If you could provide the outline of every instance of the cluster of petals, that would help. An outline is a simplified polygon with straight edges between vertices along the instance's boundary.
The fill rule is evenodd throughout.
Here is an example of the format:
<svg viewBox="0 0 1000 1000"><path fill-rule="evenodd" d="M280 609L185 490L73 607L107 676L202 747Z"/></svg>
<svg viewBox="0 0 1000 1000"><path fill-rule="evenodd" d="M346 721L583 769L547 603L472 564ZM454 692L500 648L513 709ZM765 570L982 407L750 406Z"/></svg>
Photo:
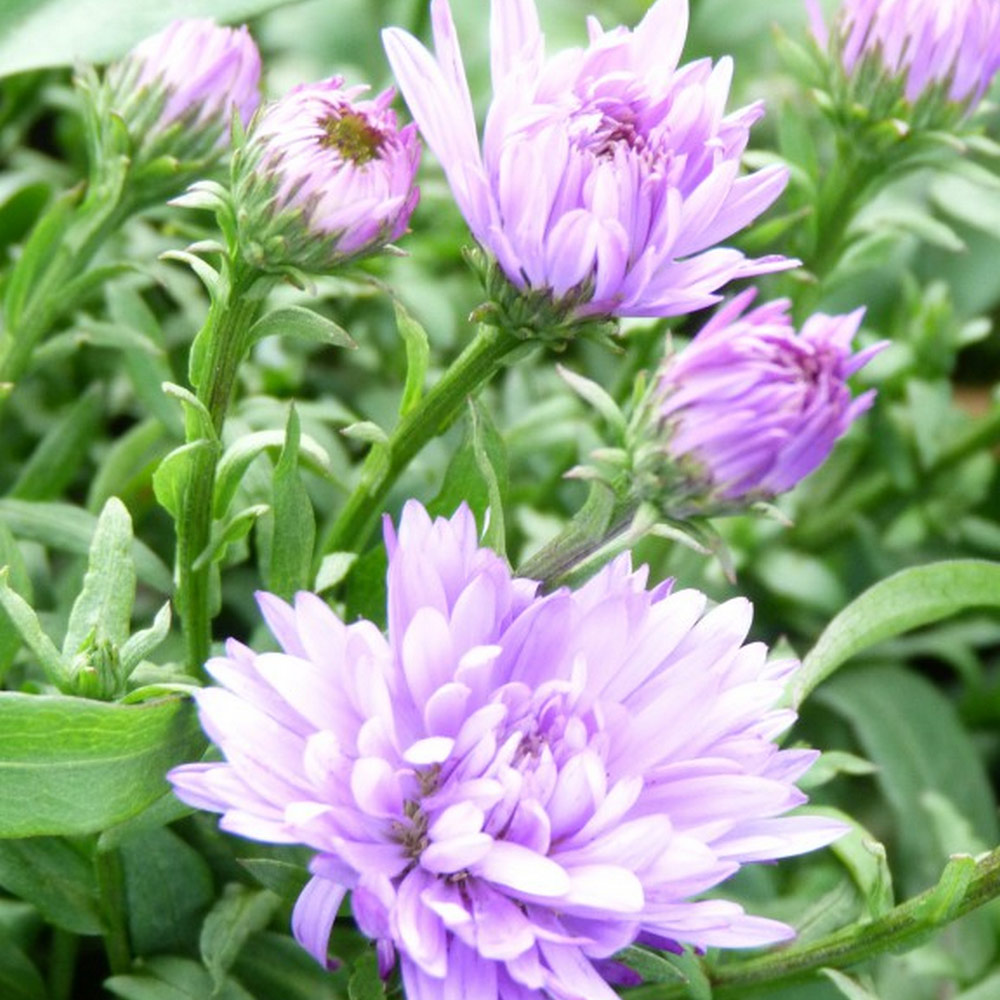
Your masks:
<svg viewBox="0 0 1000 1000"><path fill-rule="evenodd" d="M786 169L774 166L741 176L740 162L751 128L764 112L760 102L727 114L725 108L733 70L730 58L677 65L687 30L688 0L656 0L634 31L621 27L606 31L590 17L588 47L565 50L547 59L534 0L492 0L491 25L492 100L486 117L481 148L458 40L447 0L431 0L435 55L400 28L386 29L383 41L399 86L426 141L442 165L455 198L479 244L494 257L511 283L520 289L545 290L556 300L572 303L576 315L668 316L685 313L719 301L715 291L731 280L791 266L784 258L747 259L739 250L716 246L750 223L776 199L788 181Z"/></svg>
<svg viewBox="0 0 1000 1000"><path fill-rule="evenodd" d="M361 99L366 86L344 87L342 77L334 76L326 80L296 87L283 98L265 106L254 123L248 141L247 170L270 177L272 209L297 212L310 234L333 240L333 251L338 258L360 255L396 239L404 233L420 194L414 181L421 153L415 125L399 128L391 105L395 92L390 88L373 99Z"/></svg>
<svg viewBox="0 0 1000 1000"><path fill-rule="evenodd" d="M796 662L769 662L763 644L745 644L752 608L741 598L708 610L700 592L647 584L623 556L581 588L540 595L535 582L513 577L505 561L479 544L474 517L464 505L451 519L434 520L413 500L403 510L397 535L388 521L388 635L366 620L346 625L317 596L300 592L293 605L262 593L259 606L282 651L258 653L234 640L206 667L218 684L197 694L201 722L226 759L181 766L169 775L178 795L189 804L222 814L221 827L245 837L315 849L311 878L292 913L295 937L325 963L331 926L348 890L357 926L376 943L385 975L398 957L408 1000L530 1000L534 998L617 1000L608 980L623 981L613 955L636 940L662 946L752 946L789 938L793 931L782 923L746 914L734 901L691 899L725 880L744 864L794 855L825 845L843 832L843 826L818 816L783 815L806 799L793 783L814 761L814 751L778 748L775 741L795 715L774 707Z"/></svg>
<svg viewBox="0 0 1000 1000"><path fill-rule="evenodd" d="M220 26L208 19L182 19L173 22L160 32L146 39L135 47L124 62L124 69L136 71L136 77L128 81L130 87L163 90L165 98L157 124L161 130L181 121L194 127L215 126L221 139L227 134L230 116L237 112L245 125L260 102L259 87L261 64L259 52L246 26L237 29Z"/></svg>
<svg viewBox="0 0 1000 1000"><path fill-rule="evenodd" d="M1000 68L1000 5L994 0L843 0L833 29L838 33L844 68L848 74L868 53L878 53L888 74L905 77L905 97L912 102L933 85L946 85L949 99L973 106L979 102ZM822 45L827 46L829 36L817 0L808 0L814 33Z"/></svg>
<svg viewBox="0 0 1000 1000"><path fill-rule="evenodd" d="M708 490L718 498L772 497L788 490L825 461L835 442L859 415L873 404L874 389L853 398L846 380L886 346L884 341L853 354L850 347L864 315L863 308L846 315L813 314L797 334L791 320L789 300L779 299L743 313L756 294L752 288L733 298L713 316L686 348L667 358L660 372L661 416L669 453L679 461L693 464Z"/></svg>

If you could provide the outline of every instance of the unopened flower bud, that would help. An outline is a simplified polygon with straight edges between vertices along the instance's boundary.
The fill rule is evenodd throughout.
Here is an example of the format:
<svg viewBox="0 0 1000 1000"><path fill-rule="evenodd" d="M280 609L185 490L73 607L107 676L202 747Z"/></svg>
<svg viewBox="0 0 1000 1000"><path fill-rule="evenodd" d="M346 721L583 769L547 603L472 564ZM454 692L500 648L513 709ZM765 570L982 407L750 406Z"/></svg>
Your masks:
<svg viewBox="0 0 1000 1000"><path fill-rule="evenodd" d="M260 56L247 28L226 28L205 19L180 19L137 45L125 58L109 67L105 80L108 92L109 110L122 118L142 159L165 155L184 161L208 157L225 147L234 112L246 124L259 103Z"/></svg>
<svg viewBox="0 0 1000 1000"><path fill-rule="evenodd" d="M814 314L797 334L791 322L788 300L775 300L743 314L756 293L749 289L721 308L686 348L666 360L660 372L660 420L667 451L683 471L687 497L704 499L708 506L739 504L771 498L792 488L826 459L835 442L874 401L873 389L853 399L846 381L886 345L881 342L852 355L850 345L861 323L863 310L836 316Z"/></svg>
<svg viewBox="0 0 1000 1000"><path fill-rule="evenodd" d="M344 88L342 77L333 77L325 81L298 87L281 99L265 106L252 124L245 146L233 160L233 190L242 251L254 265L268 271L290 267L324 272L345 261L374 252L403 235L419 196L414 180L421 153L413 124L400 129L390 106L395 92L388 90L370 100L358 99L367 87Z"/></svg>

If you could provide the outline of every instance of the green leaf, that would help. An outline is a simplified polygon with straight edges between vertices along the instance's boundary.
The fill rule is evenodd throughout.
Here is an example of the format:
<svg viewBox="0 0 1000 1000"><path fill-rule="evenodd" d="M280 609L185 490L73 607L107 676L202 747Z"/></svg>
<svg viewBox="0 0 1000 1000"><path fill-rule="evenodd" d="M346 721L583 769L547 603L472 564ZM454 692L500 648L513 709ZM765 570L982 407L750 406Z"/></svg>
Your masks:
<svg viewBox="0 0 1000 1000"><path fill-rule="evenodd" d="M385 985L378 972L378 964L376 956L373 952L367 952L356 961L348 985L348 1000L382 1000L385 996Z"/></svg>
<svg viewBox="0 0 1000 1000"><path fill-rule="evenodd" d="M8 495L25 500L47 500L60 495L68 484L72 481L94 438L95 430L103 411L101 386L93 385L50 428L23 467Z"/></svg>
<svg viewBox="0 0 1000 1000"><path fill-rule="evenodd" d="M687 977L662 954L640 946L631 946L618 956L619 959L639 974L645 983L653 984L666 983L687 983Z"/></svg>
<svg viewBox="0 0 1000 1000"><path fill-rule="evenodd" d="M843 973L831 968L825 968L819 971L830 980L837 988L840 993L849 1000L880 1000L880 998Z"/></svg>
<svg viewBox="0 0 1000 1000"><path fill-rule="evenodd" d="M142 956L193 947L197 940L197 930L201 916L211 903L215 892L211 869L199 853L168 828L146 830L124 841L120 847L124 876L124 887L130 939L135 953Z"/></svg>
<svg viewBox="0 0 1000 1000"><path fill-rule="evenodd" d="M348 552L334 552L323 557L316 575L314 586L315 591L319 593L337 586L345 579L354 563L358 557L356 553Z"/></svg>
<svg viewBox="0 0 1000 1000"><path fill-rule="evenodd" d="M201 964L189 959L165 955L152 958L145 962L141 972L131 975L113 976L104 982L105 988L125 1000L220 1000L255 1000L235 980L227 979L221 990L214 990L211 977Z"/></svg>
<svg viewBox="0 0 1000 1000"><path fill-rule="evenodd" d="M171 608L169 602L161 606L156 615L152 626L133 635L122 645L120 651L122 670L127 677L136 666L164 641L169 633L171 622Z"/></svg>
<svg viewBox="0 0 1000 1000"><path fill-rule="evenodd" d="M0 586L10 588L30 605L33 599L33 592L29 575L17 542L5 523L0 519L0 570L6 568L7 574ZM21 645L20 633L15 627L0 602L0 679L1 681Z"/></svg>
<svg viewBox="0 0 1000 1000"><path fill-rule="evenodd" d="M224 516L250 464L265 451L278 457L286 442L286 431L271 430L242 435L225 450L218 464L214 494L214 517L219 518ZM299 459L302 465L321 476L329 478L333 475L329 456L324 448L308 435L300 435L299 446Z"/></svg>
<svg viewBox="0 0 1000 1000"><path fill-rule="evenodd" d="M299 418L293 405L290 411L286 434L286 442L274 471L273 507L274 521L268 579L268 587L274 593L289 599L297 590L310 587L316 528L314 511L307 492L300 478L298 461L300 438Z"/></svg>
<svg viewBox="0 0 1000 1000"><path fill-rule="evenodd" d="M0 995L7 1000L49 1000L44 981L35 966L20 948L12 941L0 933Z"/></svg>
<svg viewBox="0 0 1000 1000"><path fill-rule="evenodd" d="M211 442L217 441L218 436L211 416L205 405L193 392L182 386L169 382L164 382L162 388L165 395L180 402L184 411L185 417L186 437L192 442L202 439Z"/></svg>
<svg viewBox="0 0 1000 1000"><path fill-rule="evenodd" d="M603 387L591 380L575 373L557 364L558 373L569 386L604 419L615 434L617 442L623 440L627 430L627 421L619 406Z"/></svg>
<svg viewBox="0 0 1000 1000"><path fill-rule="evenodd" d="M404 416L416 406L423 394L430 354L428 335L424 329L397 300L394 304L397 328L405 344L407 363L406 378L399 409L400 416Z"/></svg>
<svg viewBox="0 0 1000 1000"><path fill-rule="evenodd" d="M229 546L245 538L259 518L270 512L271 508L266 504L255 504L237 513L227 520L221 527L213 526L213 538L206 550L199 555L194 562L193 567L196 571L207 563L222 562L228 551Z"/></svg>
<svg viewBox="0 0 1000 1000"><path fill-rule="evenodd" d="M309 309L298 306L288 306L272 311L257 321L251 328L249 334L249 343L253 344L269 336L286 336L328 346L356 349L357 345L347 332L333 321Z"/></svg>
<svg viewBox="0 0 1000 1000"><path fill-rule="evenodd" d="M202 959L210 974L217 990L224 982L227 974L250 936L266 928L279 903L279 897L267 890L254 890L238 884L229 884L225 889L223 897L217 902L206 918L202 928L199 947Z"/></svg>
<svg viewBox="0 0 1000 1000"><path fill-rule="evenodd" d="M970 608L1000 605L1000 564L976 560L954 560L906 569L874 585L858 597L833 619L804 659L802 667L790 685L791 704L798 706L813 689L832 674L844 663L862 650L915 628L935 622Z"/></svg>
<svg viewBox="0 0 1000 1000"><path fill-rule="evenodd" d="M981 759L957 717L953 704L921 676L892 665L853 670L831 680L815 697L850 722L867 757L878 766L877 781L894 814L907 892L918 891L935 879L946 853L939 841L934 825L926 820L925 793L935 792L951 801L959 814L967 818L976 837L989 845L998 841L996 805Z"/></svg>
<svg viewBox="0 0 1000 1000"><path fill-rule="evenodd" d="M45 633L34 611L28 603L10 587L7 581L8 571L6 567L0 570L0 605L6 619L10 621L23 642L35 657L50 683L61 689L70 683L70 672L58 649Z"/></svg>
<svg viewBox="0 0 1000 1000"><path fill-rule="evenodd" d="M139 490L148 491L154 470L162 460L169 447L162 423L157 418L150 418L134 426L110 445L92 479L87 497L87 508L92 511L99 509L111 495L116 495L123 498L134 494ZM162 392L156 394L162 398Z"/></svg>
<svg viewBox="0 0 1000 1000"><path fill-rule="evenodd" d="M0 840L0 884L9 892L34 905L48 922L73 933L87 935L100 935L104 929L99 915L98 890L91 861L65 841L50 836L18 840Z"/></svg>
<svg viewBox="0 0 1000 1000"><path fill-rule="evenodd" d="M344 988L340 981L345 977L343 971L335 975L323 968L287 934L264 932L254 936L240 955L235 966L235 974L261 1000L344 1000Z"/></svg>
<svg viewBox="0 0 1000 1000"><path fill-rule="evenodd" d="M186 490L192 469L192 465L198 453L215 447L211 441L200 439L177 447L163 458L153 475L153 489L157 500L176 521L180 518Z"/></svg>
<svg viewBox="0 0 1000 1000"><path fill-rule="evenodd" d="M2 692L0 696L0 803L0 837L28 837L47 834L70 835L97 832L136 815L167 791L164 775L170 767L196 757L204 743L192 704L185 698L165 698L132 706L102 703L75 698Z"/></svg>
<svg viewBox="0 0 1000 1000"><path fill-rule="evenodd" d="M310 878L310 874L307 868L280 860L267 858L239 858L239 864L247 869L260 884L287 901L295 901L305 887Z"/></svg>
<svg viewBox="0 0 1000 1000"><path fill-rule="evenodd" d="M4 520L15 537L37 542L49 548L82 555L88 554L97 523L95 515L72 505L50 502L30 502L2 497L0 501L0 519ZM170 571L158 556L138 539L132 542L132 552L138 578L161 593L168 594L174 589Z"/></svg>
<svg viewBox="0 0 1000 1000"><path fill-rule="evenodd" d="M469 399L471 439L476 466L482 478L487 494L488 506L484 514L483 543L502 556L506 554L506 537L504 517L504 499L505 485L501 486L501 480L494 463L495 457L505 476L506 470L506 456L503 449L503 442L485 407L474 399Z"/></svg>
<svg viewBox="0 0 1000 1000"><path fill-rule="evenodd" d="M73 657L88 641L113 643L117 647L123 646L129 636L132 607L135 599L136 575L131 550L133 536L131 518L122 502L112 496L106 503L98 521L91 545L88 566L81 591L72 608L62 651L64 657Z"/></svg>

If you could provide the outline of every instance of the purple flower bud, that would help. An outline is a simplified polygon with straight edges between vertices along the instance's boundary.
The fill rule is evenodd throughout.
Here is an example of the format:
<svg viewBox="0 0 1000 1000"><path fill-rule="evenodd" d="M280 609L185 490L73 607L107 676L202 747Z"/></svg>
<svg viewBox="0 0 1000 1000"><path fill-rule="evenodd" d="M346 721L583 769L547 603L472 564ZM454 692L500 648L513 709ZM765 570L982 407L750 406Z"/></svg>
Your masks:
<svg viewBox="0 0 1000 1000"><path fill-rule="evenodd" d="M181 126L175 137L181 158L191 157L192 142L209 151L221 148L227 140L233 112L246 124L259 103L260 56L246 26L236 29L219 26L209 19L176 20L162 31L138 44L122 61L108 68L107 81L111 90L111 108L124 118L135 141L149 145L175 126ZM178 155L172 146L158 151Z"/></svg>
<svg viewBox="0 0 1000 1000"><path fill-rule="evenodd" d="M844 69L849 75L868 55L879 59L890 76L905 79L905 98L912 103L933 87L943 87L949 100L965 104L970 110L980 101L1000 67L1000 5L994 0L843 0L832 29ZM807 0L814 33L822 46L827 46L830 40L817 0Z"/></svg>
<svg viewBox="0 0 1000 1000"><path fill-rule="evenodd" d="M747 600L732 600L708 611L703 593L646 586L646 572L621 557L578 590L539 595L535 581L514 578L504 560L479 545L474 517L464 505L450 520L432 518L411 500L396 531L387 523L388 635L366 620L345 625L318 596L300 592L293 605L262 593L260 607L283 651L258 653L233 640L206 668L219 684L196 692L201 722L226 759L177 767L168 775L183 802L222 814L224 830L258 840L312 847L311 875L291 918L296 939L325 965L332 925L347 891L359 930L375 941L383 973L398 956L407 997L618 999L606 980L634 982L628 972L605 961L639 938L674 945L748 947L790 938L791 927L749 914L730 900L693 900L749 863L796 855L823 846L847 831L844 825L819 816L784 815L806 799L794 783L813 763L815 751L779 748L775 740L795 718L777 705L795 661L768 662L764 645L745 642L753 612Z"/></svg>
<svg viewBox="0 0 1000 1000"><path fill-rule="evenodd" d="M687 28L687 0L657 0L633 32L621 27L606 32L590 17L588 48L568 49L547 60L534 0L492 0L491 36L493 93L481 146L448 0L431 0L436 57L400 28L387 29L383 41L401 90L427 142L443 166L454 195L478 243L494 257L510 282L523 292L543 290L577 316L670 316L718 302L717 290L730 280L794 266L779 256L748 261L739 250L715 246L750 223L776 199L787 182L787 170L774 166L741 177L740 162L752 125L764 114L761 103L725 113L733 66L730 58L677 65Z"/></svg>
<svg viewBox="0 0 1000 1000"><path fill-rule="evenodd" d="M765 499L787 491L826 460L835 442L874 400L874 389L852 399L846 380L887 345L880 343L852 355L851 342L860 325L864 309L840 316L814 314L797 334L791 323L788 300L771 301L743 314L756 292L751 289L736 297L717 312L686 348L666 360L660 372L661 412L668 453L691 472L692 491L723 501Z"/></svg>
<svg viewBox="0 0 1000 1000"><path fill-rule="evenodd" d="M296 266L309 270L326 270L346 260L374 252L403 235L420 194L414 183L421 152L414 125L399 129L391 104L395 92L389 89L372 100L359 100L366 87L344 88L341 76L323 81L298 87L281 99L266 105L252 124L245 146L234 164L234 186L241 226L251 257L266 267Z"/></svg>

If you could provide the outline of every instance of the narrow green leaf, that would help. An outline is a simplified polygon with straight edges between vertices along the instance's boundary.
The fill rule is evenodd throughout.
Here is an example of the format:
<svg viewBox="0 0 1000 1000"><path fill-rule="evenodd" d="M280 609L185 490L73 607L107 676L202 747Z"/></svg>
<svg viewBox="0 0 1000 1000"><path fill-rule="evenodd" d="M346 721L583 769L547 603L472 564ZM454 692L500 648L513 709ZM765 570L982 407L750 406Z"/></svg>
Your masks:
<svg viewBox="0 0 1000 1000"><path fill-rule="evenodd" d="M215 447L209 440L200 439L177 447L163 458L153 475L153 489L157 500L171 515L175 521L180 518L186 490L196 453Z"/></svg>
<svg viewBox="0 0 1000 1000"><path fill-rule="evenodd" d="M385 430L377 424L371 421L360 421L342 428L341 433L346 437L375 445L388 443L389 437Z"/></svg>
<svg viewBox="0 0 1000 1000"><path fill-rule="evenodd" d="M185 422L188 441L194 441L200 438L210 442L216 442L218 436L211 417L205 405L194 393L182 386L169 382L164 382L162 388L165 395L180 402L185 414Z"/></svg>
<svg viewBox="0 0 1000 1000"><path fill-rule="evenodd" d="M25 500L46 500L59 496L74 477L94 438L95 430L102 413L102 388L93 384L51 427L23 467L8 495Z"/></svg>
<svg viewBox="0 0 1000 1000"><path fill-rule="evenodd" d="M892 665L851 670L833 679L816 694L816 699L849 721L866 756L878 766L877 781L895 817L905 892L919 892L937 876L946 852L939 842L934 824L927 821L923 798L930 790L950 800L959 814L967 818L976 837L990 845L1000 839L993 793L981 759L960 722L952 702L921 676Z"/></svg>
<svg viewBox="0 0 1000 1000"><path fill-rule="evenodd" d="M152 957L145 962L140 972L133 975L113 976L104 982L105 988L125 1000L210 1000L255 1000L248 992L233 979L227 979L221 990L215 990L210 976L201 964L190 959L165 955Z"/></svg>
<svg viewBox="0 0 1000 1000"><path fill-rule="evenodd" d="M0 803L0 837L28 837L40 835L71 835L97 832L137 814L168 790L164 775L170 767L197 756L204 742L192 705L186 698L165 698L129 707L74 698L2 692L0 696Z"/></svg>
<svg viewBox="0 0 1000 1000"><path fill-rule="evenodd" d="M346 552L335 552L327 555L322 559L314 584L315 591L321 593L336 586L344 580L358 557L356 553Z"/></svg>
<svg viewBox="0 0 1000 1000"><path fill-rule="evenodd" d="M618 958L623 962L638 973L645 983L651 984L668 983L682 983L687 982L687 977L661 954L639 946L628 947Z"/></svg>
<svg viewBox="0 0 1000 1000"><path fill-rule="evenodd" d="M18 840L0 840L0 886L36 907L49 923L76 934L98 935L104 932L99 910L97 885L90 860L65 841L51 836Z"/></svg>
<svg viewBox="0 0 1000 1000"><path fill-rule="evenodd" d="M405 345L407 364L406 378L399 409L400 416L405 416L419 401L423 393L430 353L429 340L425 330L397 300L395 306L396 325Z"/></svg>
<svg viewBox="0 0 1000 1000"><path fill-rule="evenodd" d="M222 562L227 553L229 546L245 538L259 518L270 512L271 508L266 504L257 504L236 513L217 529L213 526L213 538L207 549L196 558L193 565L196 571L207 563Z"/></svg>
<svg viewBox="0 0 1000 1000"><path fill-rule="evenodd" d="M271 430L242 435L227 448L218 463L214 497L214 517L219 518L224 516L250 464L263 453L267 452L277 457L285 446L287 433L283 430ZM329 478L333 476L329 455L324 448L308 435L302 434L299 441L299 459L302 465L321 476Z"/></svg>
<svg viewBox="0 0 1000 1000"><path fill-rule="evenodd" d="M474 400L470 399L470 421L472 446L476 464L487 492L488 504L484 517L483 543L502 556L506 554L506 537L504 515L503 488L491 454L503 449L503 443L485 408ZM506 463L504 458L504 472Z"/></svg>
<svg viewBox="0 0 1000 1000"><path fill-rule="evenodd" d="M6 568L7 575L0 587L6 586L23 598L30 607L33 600L33 590L24 560L16 540L4 521L0 518L0 572ZM0 603L0 682L21 645L20 634Z"/></svg>
<svg viewBox="0 0 1000 1000"><path fill-rule="evenodd" d="M825 968L819 971L833 983L841 994L849 1000L881 1000L878 996L863 987L855 980L833 968Z"/></svg>
<svg viewBox="0 0 1000 1000"><path fill-rule="evenodd" d="M88 568L81 591L72 608L62 651L65 658L73 657L92 636L94 642L109 642L120 648L128 640L136 583L135 565L132 556L132 523L128 511L117 498L112 497L107 502L99 518L90 549Z"/></svg>
<svg viewBox="0 0 1000 1000"><path fill-rule="evenodd" d="M278 896L293 903L305 887L311 876L306 867L275 859L265 858L239 858L239 862L242 867L246 868L260 884Z"/></svg>
<svg viewBox="0 0 1000 1000"><path fill-rule="evenodd" d="M126 676L145 658L164 641L169 633L171 622L171 608L169 602L161 606L154 619L152 626L129 637L120 650L122 669Z"/></svg>
<svg viewBox="0 0 1000 1000"><path fill-rule="evenodd" d="M802 667L790 685L791 704L798 706L812 690L856 654L878 643L923 625L932 623L970 608L1000 605L1000 564L977 560L956 560L935 563L903 570L874 585L858 597L832 620L803 661Z"/></svg>
<svg viewBox="0 0 1000 1000"><path fill-rule="evenodd" d="M249 937L266 927L280 902L279 897L267 890L253 890L238 884L230 884L207 916L202 928L199 947L202 959L210 974L217 990L222 986L229 971Z"/></svg>
<svg viewBox="0 0 1000 1000"><path fill-rule="evenodd" d="M166 827L140 832L120 845L124 877L124 887L130 939L134 953L143 956L159 952L187 950L196 944L201 916L212 902L215 892L211 869L200 853Z"/></svg>
<svg viewBox="0 0 1000 1000"><path fill-rule="evenodd" d="M0 519L4 520L15 537L37 542L49 548L82 555L88 554L97 523L96 517L87 511L69 504L49 502L31 502L3 497L0 501ZM132 543L132 552L139 580L164 594L169 594L173 588L172 574L159 557L138 539Z"/></svg>
<svg viewBox="0 0 1000 1000"><path fill-rule="evenodd" d="M7 581L8 571L6 567L0 570L0 604L6 617L13 625L25 645L35 657L50 683L61 689L70 683L70 672L59 651L43 630L35 612L27 602L9 586Z"/></svg>
<svg viewBox="0 0 1000 1000"><path fill-rule="evenodd" d="M618 440L623 440L627 429L627 421L619 406L603 387L591 380L575 373L560 365L557 366L558 373L569 386L575 392L601 416L615 433Z"/></svg>
<svg viewBox="0 0 1000 1000"><path fill-rule="evenodd" d="M293 405L290 411L286 434L286 442L274 471L273 506L274 523L268 579L269 588L278 595L289 598L298 590L310 587L316 528L314 511L307 492L300 478L298 461L300 438L299 418Z"/></svg>
<svg viewBox="0 0 1000 1000"><path fill-rule="evenodd" d="M356 349L357 345L347 332L333 321L309 309L298 306L288 306L272 311L257 321L250 329L249 338L250 345L269 336L286 336L328 346Z"/></svg>
<svg viewBox="0 0 1000 1000"><path fill-rule="evenodd" d="M198 255L184 250L170 250L160 254L159 260L173 261L187 265L201 281L205 288L213 299L215 299L221 277L219 271Z"/></svg>
<svg viewBox="0 0 1000 1000"><path fill-rule="evenodd" d="M12 941L0 933L0 995L7 1000L49 1000L44 981L29 957Z"/></svg>

